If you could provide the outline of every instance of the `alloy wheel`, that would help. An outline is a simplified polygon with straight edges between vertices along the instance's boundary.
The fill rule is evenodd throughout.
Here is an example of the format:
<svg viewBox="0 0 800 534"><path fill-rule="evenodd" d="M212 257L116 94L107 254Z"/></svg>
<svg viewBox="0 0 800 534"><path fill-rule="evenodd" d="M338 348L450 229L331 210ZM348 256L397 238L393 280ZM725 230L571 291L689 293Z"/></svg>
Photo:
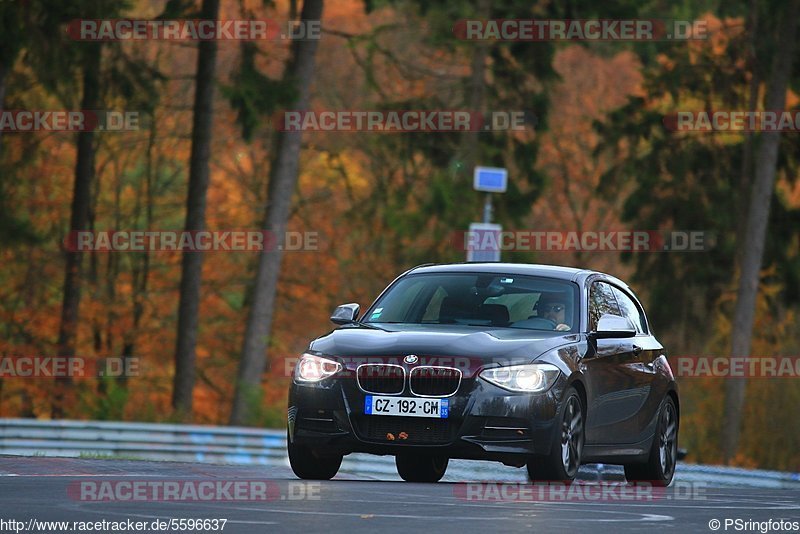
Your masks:
<svg viewBox="0 0 800 534"><path fill-rule="evenodd" d="M661 417L661 431L659 435L659 455L662 472L667 476L671 475L675 467L677 452L677 419L675 409L672 403L667 403Z"/></svg>
<svg viewBox="0 0 800 534"><path fill-rule="evenodd" d="M561 449L562 463L564 470L569 476L573 476L577 471L580 464L580 451L583 435L582 413L580 403L577 397L572 396L568 399L562 424L561 437Z"/></svg>

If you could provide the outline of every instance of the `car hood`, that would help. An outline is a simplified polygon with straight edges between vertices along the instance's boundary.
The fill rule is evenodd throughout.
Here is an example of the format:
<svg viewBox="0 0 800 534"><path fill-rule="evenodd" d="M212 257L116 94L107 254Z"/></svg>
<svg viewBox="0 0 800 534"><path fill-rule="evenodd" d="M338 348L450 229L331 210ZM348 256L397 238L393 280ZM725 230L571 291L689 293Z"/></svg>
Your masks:
<svg viewBox="0 0 800 534"><path fill-rule="evenodd" d="M339 328L313 341L308 349L319 354L349 358L403 357L411 353L422 359L429 357L467 358L480 360L484 365L494 361L505 364L530 362L553 348L579 340L579 335L559 332L506 328L492 328L455 325L403 325L381 324L382 330L355 324Z"/></svg>

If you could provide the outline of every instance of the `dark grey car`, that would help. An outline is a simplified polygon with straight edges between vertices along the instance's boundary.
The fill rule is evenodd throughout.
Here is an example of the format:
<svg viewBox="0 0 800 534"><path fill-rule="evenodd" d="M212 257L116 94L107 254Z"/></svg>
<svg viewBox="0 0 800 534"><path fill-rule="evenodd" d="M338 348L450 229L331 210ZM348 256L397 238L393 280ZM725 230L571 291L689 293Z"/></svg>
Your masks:
<svg viewBox="0 0 800 534"><path fill-rule="evenodd" d="M407 481L438 481L444 474L450 458L494 460L516 467L527 466L532 480L571 481L582 463L623 464L627 479L668 485L673 478L677 455L680 398L664 349L652 333L642 305L627 285L615 277L594 271L554 266L493 263L419 266L396 278L360 318L358 304L340 305L331 319L341 327L311 342L295 369L289 395L288 451L293 472L301 478L328 479L335 475L345 454L360 452L395 456L398 473Z"/></svg>

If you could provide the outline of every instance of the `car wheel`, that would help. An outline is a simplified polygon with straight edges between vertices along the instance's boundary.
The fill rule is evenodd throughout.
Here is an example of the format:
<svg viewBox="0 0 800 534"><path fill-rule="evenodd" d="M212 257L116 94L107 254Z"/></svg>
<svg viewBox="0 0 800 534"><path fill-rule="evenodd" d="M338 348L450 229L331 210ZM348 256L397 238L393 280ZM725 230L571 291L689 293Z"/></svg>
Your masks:
<svg viewBox="0 0 800 534"><path fill-rule="evenodd" d="M395 458L398 473L403 480L409 482L438 482L444 475L448 466L449 458L445 456L440 456L409 454L398 454Z"/></svg>
<svg viewBox="0 0 800 534"><path fill-rule="evenodd" d="M679 423L675 403L671 397L667 396L662 402L655 434L648 459L646 464L633 464L625 465L625 474L628 482L645 481L661 486L667 486L671 483L674 476L677 458L677 443Z"/></svg>
<svg viewBox="0 0 800 534"><path fill-rule="evenodd" d="M290 465L292 470L296 476L302 479L315 480L329 480L335 476L340 468L343 457L342 455L334 456L318 456L313 450L306 446L293 444L287 435L287 446Z"/></svg>
<svg viewBox="0 0 800 534"><path fill-rule="evenodd" d="M528 462L527 467L530 478L534 481L573 481L581 464L581 458L585 437L584 433L585 425L584 409L577 391L570 386L565 393L565 400L561 413L558 432L554 443L552 444L550 454L542 456L536 456Z"/></svg>

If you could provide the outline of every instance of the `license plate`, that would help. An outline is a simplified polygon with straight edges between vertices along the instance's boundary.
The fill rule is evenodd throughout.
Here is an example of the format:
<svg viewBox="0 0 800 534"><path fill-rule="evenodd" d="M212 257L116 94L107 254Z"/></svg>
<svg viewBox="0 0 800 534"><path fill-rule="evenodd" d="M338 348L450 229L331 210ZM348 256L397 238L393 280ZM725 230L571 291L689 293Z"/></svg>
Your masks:
<svg viewBox="0 0 800 534"><path fill-rule="evenodd" d="M430 399L410 397L392 397L367 395L365 399L364 413L368 415L410 416L434 418L447 418L449 414L449 399Z"/></svg>

